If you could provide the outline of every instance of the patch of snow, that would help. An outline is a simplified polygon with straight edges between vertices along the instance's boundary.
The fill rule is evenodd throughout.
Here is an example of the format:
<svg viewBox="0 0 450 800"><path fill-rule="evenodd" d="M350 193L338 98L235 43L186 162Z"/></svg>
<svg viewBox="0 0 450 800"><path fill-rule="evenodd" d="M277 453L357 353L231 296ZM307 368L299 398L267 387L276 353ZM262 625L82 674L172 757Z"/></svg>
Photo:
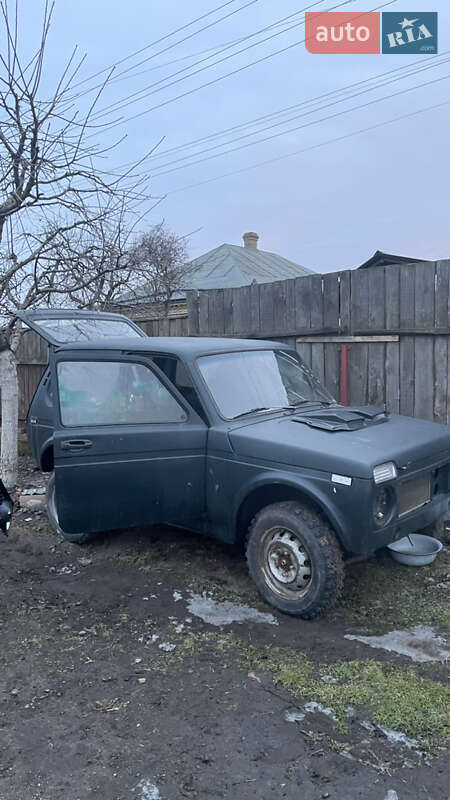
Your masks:
<svg viewBox="0 0 450 800"><path fill-rule="evenodd" d="M408 749L412 749L417 750L419 746L417 741L408 737L404 733L389 729L382 726L378 726L379 730L381 730L390 743L400 743L405 745Z"/></svg>
<svg viewBox="0 0 450 800"><path fill-rule="evenodd" d="M161 642L163 643L159 644L159 649L163 650L165 652L172 652L176 647L176 645L168 642Z"/></svg>
<svg viewBox="0 0 450 800"><path fill-rule="evenodd" d="M424 755L420 749L417 741L408 737L407 735L402 732L393 730L380 725L376 725L368 721L361 721L360 724L363 728L373 734L380 732L387 738L390 743L395 744L402 744L411 750L413 750L420 756Z"/></svg>
<svg viewBox="0 0 450 800"><path fill-rule="evenodd" d="M434 661L444 662L450 658L450 648L447 642L443 637L436 634L432 627L424 626L417 626L410 630L397 630L381 636L371 636L345 635L345 639L359 641L373 648L385 649L387 651L406 656L419 663Z"/></svg>
<svg viewBox="0 0 450 800"><path fill-rule="evenodd" d="M64 566L60 568L57 572L59 575L68 574L72 574L73 570L72 564L68 566Z"/></svg>
<svg viewBox="0 0 450 800"><path fill-rule="evenodd" d="M151 637L151 642L154 643L161 637L157 634L153 634Z"/></svg>
<svg viewBox="0 0 450 800"><path fill-rule="evenodd" d="M151 782L147 779L142 779L137 785L134 791L139 792L139 800L160 800L161 796L159 790L156 785Z"/></svg>
<svg viewBox="0 0 450 800"><path fill-rule="evenodd" d="M384 799L385 800L398 800L398 796L397 792L393 790L389 790L386 795Z"/></svg>
<svg viewBox="0 0 450 800"><path fill-rule="evenodd" d="M178 591L175 590L173 593L173 598L175 602L182 600L182 594Z"/></svg>
<svg viewBox="0 0 450 800"><path fill-rule="evenodd" d="M307 713L322 713L329 717L336 722L337 718L332 708L325 707L321 704L314 701L312 701L305 704L304 708Z"/></svg>
<svg viewBox="0 0 450 800"><path fill-rule="evenodd" d="M271 625L278 625L278 622L272 614L259 611L244 604L238 604L228 601L222 602L218 602L205 595L192 594L191 598L188 600L187 607L190 613L200 618L207 623L216 626L230 625L234 622L239 623L249 622L270 624Z"/></svg>
<svg viewBox="0 0 450 800"><path fill-rule="evenodd" d="M304 711L307 713L322 713L329 717L334 721L337 722L337 718L332 708L325 707L321 704L313 701L310 701L304 705ZM303 720L305 717L305 713L299 712L295 710L289 710L285 712L285 720L289 722L295 722ZM352 706L348 706L345 710L345 714L347 718L351 718L355 716L355 712ZM376 726L372 726L373 732ZM367 723L369 726L371 723Z"/></svg>
<svg viewBox="0 0 450 800"><path fill-rule="evenodd" d="M178 634L182 632L184 628L185 627L183 623L179 623L175 628L175 632Z"/></svg>
<svg viewBox="0 0 450 800"><path fill-rule="evenodd" d="M305 718L305 714L297 711L296 710L292 710L290 711L286 711L284 717L285 715L285 720L288 722L295 723L301 721Z"/></svg>
<svg viewBox="0 0 450 800"><path fill-rule="evenodd" d="M377 727L370 722L368 721L363 721L360 723L363 728L371 733L375 733Z"/></svg>

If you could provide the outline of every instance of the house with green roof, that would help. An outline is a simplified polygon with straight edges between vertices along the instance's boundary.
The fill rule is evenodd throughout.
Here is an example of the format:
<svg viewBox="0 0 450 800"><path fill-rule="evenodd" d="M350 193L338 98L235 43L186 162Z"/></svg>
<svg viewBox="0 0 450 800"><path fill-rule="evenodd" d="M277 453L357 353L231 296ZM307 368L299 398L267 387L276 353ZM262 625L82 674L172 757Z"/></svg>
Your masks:
<svg viewBox="0 0 450 800"><path fill-rule="evenodd" d="M243 234L243 246L225 243L192 260L186 264L186 275L184 284L171 298L171 306L184 302L187 291L229 288L236 288L257 283L266 283L309 275L313 271L277 254L259 249L258 244L259 237L257 233L249 232ZM151 296L144 285L133 302L134 306L151 302Z"/></svg>
<svg viewBox="0 0 450 800"><path fill-rule="evenodd" d="M235 288L249 285L253 283L266 283L312 274L311 270L275 253L259 249L258 244L259 237L257 233L249 232L243 234L243 246L234 245L225 243L189 262L189 271L184 290L193 289L204 289Z"/></svg>

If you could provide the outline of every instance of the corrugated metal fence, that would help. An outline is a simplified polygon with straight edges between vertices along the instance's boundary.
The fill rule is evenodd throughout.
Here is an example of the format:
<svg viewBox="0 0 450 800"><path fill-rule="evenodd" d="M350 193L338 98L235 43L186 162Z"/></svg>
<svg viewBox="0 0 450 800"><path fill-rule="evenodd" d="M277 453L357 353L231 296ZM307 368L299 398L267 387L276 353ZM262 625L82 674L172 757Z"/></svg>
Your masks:
<svg viewBox="0 0 450 800"><path fill-rule="evenodd" d="M138 321L150 336L165 335L223 336L278 339L295 347L336 398L340 398L347 388L349 403L386 403L388 410L450 423L450 388L448 374L450 331L449 289L450 285L450 260L432 263L382 267L309 276L267 284L258 284L236 289L222 289L188 293L187 314L167 319ZM21 351L21 419L25 416L28 404L45 363L45 348L31 331L25 335ZM348 371L346 388L342 383L346 363Z"/></svg>

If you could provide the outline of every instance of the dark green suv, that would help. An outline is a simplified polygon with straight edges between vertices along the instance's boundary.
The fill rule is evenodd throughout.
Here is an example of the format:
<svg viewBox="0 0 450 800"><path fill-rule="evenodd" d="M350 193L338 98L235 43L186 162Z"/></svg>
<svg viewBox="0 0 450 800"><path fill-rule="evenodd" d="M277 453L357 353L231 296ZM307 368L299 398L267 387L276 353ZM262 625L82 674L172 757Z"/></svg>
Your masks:
<svg viewBox="0 0 450 800"><path fill-rule="evenodd" d="M164 523L183 527L229 542L245 542L250 573L265 600L282 611L310 619L333 605L342 589L346 554L369 554L406 534L429 527L447 511L449 496L450 430L445 426L386 413L379 407L348 408L337 404L294 350L272 341L190 338L149 338L127 318L112 314L44 310L19 316L50 343L50 362L31 404L28 417L29 437L36 461L43 471L52 473L48 494L48 514L55 529L69 541L81 543L97 531Z"/></svg>

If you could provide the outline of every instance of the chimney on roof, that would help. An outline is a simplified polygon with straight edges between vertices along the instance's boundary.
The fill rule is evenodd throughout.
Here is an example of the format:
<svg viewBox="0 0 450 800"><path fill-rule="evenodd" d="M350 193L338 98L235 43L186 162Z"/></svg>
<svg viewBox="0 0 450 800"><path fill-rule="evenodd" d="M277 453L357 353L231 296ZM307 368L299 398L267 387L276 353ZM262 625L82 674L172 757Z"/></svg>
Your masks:
<svg viewBox="0 0 450 800"><path fill-rule="evenodd" d="M253 232L247 232L243 234L244 247L248 248L257 249L258 247L258 241L259 237L257 233Z"/></svg>

